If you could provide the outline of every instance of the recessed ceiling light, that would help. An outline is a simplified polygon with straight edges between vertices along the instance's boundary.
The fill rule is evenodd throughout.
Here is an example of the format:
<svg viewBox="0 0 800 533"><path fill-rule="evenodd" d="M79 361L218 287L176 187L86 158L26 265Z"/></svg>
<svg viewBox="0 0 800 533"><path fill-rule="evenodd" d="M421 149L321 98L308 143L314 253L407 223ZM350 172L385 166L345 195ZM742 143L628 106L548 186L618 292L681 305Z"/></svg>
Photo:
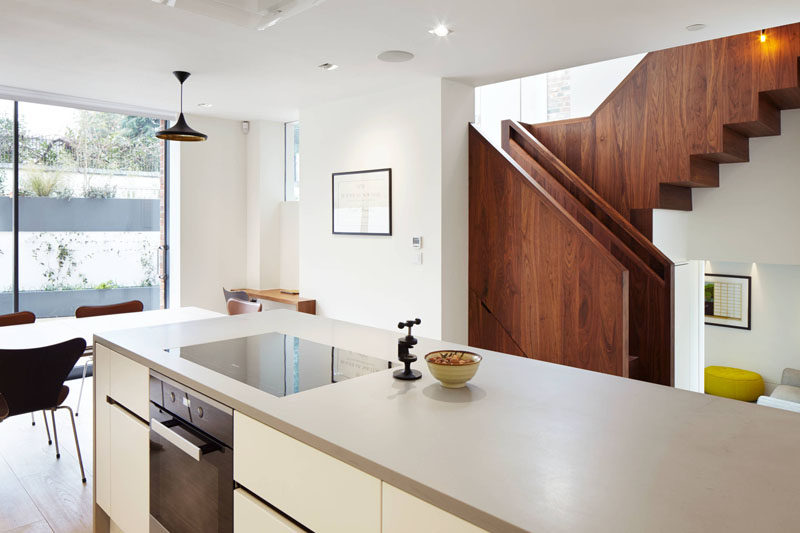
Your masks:
<svg viewBox="0 0 800 533"><path fill-rule="evenodd" d="M407 51L393 50L381 52L377 57L378 59L385 62L404 62L412 60L415 55Z"/></svg>
<svg viewBox="0 0 800 533"><path fill-rule="evenodd" d="M327 62L319 65L317 67L323 70L329 71L338 69L339 67L338 65Z"/></svg>
<svg viewBox="0 0 800 533"><path fill-rule="evenodd" d="M213 104L209 103L200 103L199 102L198 107L205 108L209 108L213 107Z"/></svg>
<svg viewBox="0 0 800 533"><path fill-rule="evenodd" d="M454 31L448 27L444 24L439 24L428 32L438 37L446 37Z"/></svg>
<svg viewBox="0 0 800 533"><path fill-rule="evenodd" d="M698 31L703 29L707 27L705 26L707 25L700 23L696 24L692 24L685 27L689 31Z"/></svg>

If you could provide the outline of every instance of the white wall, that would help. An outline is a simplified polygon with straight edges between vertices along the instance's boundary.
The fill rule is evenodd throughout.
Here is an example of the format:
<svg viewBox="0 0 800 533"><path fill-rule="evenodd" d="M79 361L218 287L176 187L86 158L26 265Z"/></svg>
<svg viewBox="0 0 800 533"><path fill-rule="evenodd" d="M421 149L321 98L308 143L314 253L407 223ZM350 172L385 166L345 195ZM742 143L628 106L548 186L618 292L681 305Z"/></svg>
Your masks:
<svg viewBox="0 0 800 533"><path fill-rule="evenodd" d="M467 344L468 338L468 244L469 164L468 123L473 120L473 107L474 89L470 86L448 80L442 80L442 118L441 122L442 164L442 209L441 213L442 235L442 339Z"/></svg>
<svg viewBox="0 0 800 533"><path fill-rule="evenodd" d="M418 334L438 338L444 330L460 331L456 324L443 325L444 304L458 305L459 296L449 297L446 293L457 288L467 297L466 279L460 271L455 272L456 282L443 287L443 249L452 250L443 245L443 190L455 191L445 209L457 217L465 215L467 205L462 205L467 178L465 161L447 162L447 158L464 158L463 143L473 108L474 93L438 79L430 79L410 85L300 110L302 134L299 268L301 294L317 300L318 314L378 327L393 328L399 320L416 317L424 319ZM393 236L388 237L331 235L331 176L333 172L359 170L392 167ZM411 236L423 236L423 264L412 264ZM463 246L463 234L454 232L453 250ZM466 250L457 250L457 262L466 257ZM443 103L444 98L464 101Z"/></svg>
<svg viewBox="0 0 800 533"><path fill-rule="evenodd" d="M284 124L280 122L262 121L252 121L246 140L246 164L247 262L246 286L250 288L267 289L281 287L281 207L284 191L283 181L284 171Z"/></svg>
<svg viewBox="0 0 800 533"><path fill-rule="evenodd" d="M546 73L483 86L475 88L475 103L476 127L495 145L500 146L500 124L502 120L512 119L529 123L539 123L548 121L547 82ZM592 114L595 110L641 60L645 53L569 68L570 84L570 117L584 117Z"/></svg>
<svg viewBox="0 0 800 533"><path fill-rule="evenodd" d="M208 135L208 141L200 143L180 143L180 172L179 176L180 205L178 214L180 233L178 249L172 249L180 255L179 271L180 281L179 301L171 301L172 306L197 306L221 312L225 310L221 287L243 286L246 281L246 239L247 235L246 204L246 136L242 133L240 122L199 116L188 116L187 120L192 127ZM177 213L173 207L173 220Z"/></svg>
<svg viewBox="0 0 800 533"><path fill-rule="evenodd" d="M786 367L800 368L800 265L774 265L746 263L710 262L705 264L708 273L747 275L752 277L751 320L751 331L705 325L705 351L706 365L730 366L755 371L762 375L766 383L768 393L779 383L782 370Z"/></svg>
<svg viewBox="0 0 800 533"><path fill-rule="evenodd" d="M782 132L780 136L756 138L750 139L750 162L720 165L720 185L718 189L693 189L693 210L689 215L689 253L693 258L710 260L780 264L800 264L800 248L797 238L800 233L800 210L797 206L800 188L800 110L782 111Z"/></svg>
<svg viewBox="0 0 800 533"><path fill-rule="evenodd" d="M800 195L800 110L782 111L782 132L780 136L750 139L750 162L720 165L720 188L693 189L693 212L654 210L653 241L673 260L711 260L705 266L705 273L753 275L752 313L753 329L749 331L701 325L704 332L705 365L733 366L760 372L767 382L769 391L779 379L784 366L800 367L800 292L800 245L797 237L800 233L800 211L796 207L796 200ZM676 338L676 345L689 341Z"/></svg>
<svg viewBox="0 0 800 533"><path fill-rule="evenodd" d="M280 244L279 249L280 271L280 287L286 289L299 289L299 202L293 201L280 203Z"/></svg>
<svg viewBox="0 0 800 533"><path fill-rule="evenodd" d="M674 381L675 387L696 392L702 392L704 386L703 371L705 367L705 340L703 324L703 293L704 265L703 261L683 261L676 264L674 272Z"/></svg>

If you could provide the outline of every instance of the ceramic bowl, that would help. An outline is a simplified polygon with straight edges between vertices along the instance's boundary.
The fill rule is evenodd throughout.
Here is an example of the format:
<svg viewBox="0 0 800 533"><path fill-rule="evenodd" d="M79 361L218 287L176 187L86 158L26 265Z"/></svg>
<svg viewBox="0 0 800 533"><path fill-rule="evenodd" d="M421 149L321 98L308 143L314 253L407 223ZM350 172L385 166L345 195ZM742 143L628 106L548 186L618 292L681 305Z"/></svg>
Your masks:
<svg viewBox="0 0 800 533"><path fill-rule="evenodd" d="M480 355L470 352L447 350L442 350L429 353L425 356L425 360L432 375L446 388L459 388L464 387L469 380L476 374L479 365L482 359ZM430 360L440 356L450 358L456 356L466 363L460 364L447 364L437 363Z"/></svg>

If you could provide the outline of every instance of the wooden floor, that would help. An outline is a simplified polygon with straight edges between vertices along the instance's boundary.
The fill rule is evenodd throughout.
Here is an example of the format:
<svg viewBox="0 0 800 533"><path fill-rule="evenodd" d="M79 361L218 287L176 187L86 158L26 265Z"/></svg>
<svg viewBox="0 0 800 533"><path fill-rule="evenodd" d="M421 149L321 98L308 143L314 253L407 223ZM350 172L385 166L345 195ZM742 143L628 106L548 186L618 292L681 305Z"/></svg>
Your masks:
<svg viewBox="0 0 800 533"><path fill-rule="evenodd" d="M61 458L55 458L55 445L48 445L41 412L36 414L36 425L32 427L30 415L19 415L0 423L0 533L33 533L46 532L83 533L92 531L92 379L87 378L76 423L87 480L86 484L82 484L69 414L65 409L56 412ZM81 380L67 381L70 392L65 404L75 408Z"/></svg>

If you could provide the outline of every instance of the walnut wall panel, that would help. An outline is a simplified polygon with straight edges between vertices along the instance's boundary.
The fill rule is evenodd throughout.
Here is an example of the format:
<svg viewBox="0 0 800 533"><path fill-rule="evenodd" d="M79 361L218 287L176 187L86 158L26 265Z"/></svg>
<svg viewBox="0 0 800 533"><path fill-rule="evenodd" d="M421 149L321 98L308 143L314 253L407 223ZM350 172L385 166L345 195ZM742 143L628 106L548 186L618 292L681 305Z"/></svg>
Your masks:
<svg viewBox="0 0 800 533"><path fill-rule="evenodd" d="M469 286L473 300L470 306L470 342L484 348L502 350L504 345L494 333L478 338L485 327L487 310L522 353L528 357L623 376L628 376L628 271L578 222L506 155L497 150L475 128L470 128L470 215Z"/></svg>

